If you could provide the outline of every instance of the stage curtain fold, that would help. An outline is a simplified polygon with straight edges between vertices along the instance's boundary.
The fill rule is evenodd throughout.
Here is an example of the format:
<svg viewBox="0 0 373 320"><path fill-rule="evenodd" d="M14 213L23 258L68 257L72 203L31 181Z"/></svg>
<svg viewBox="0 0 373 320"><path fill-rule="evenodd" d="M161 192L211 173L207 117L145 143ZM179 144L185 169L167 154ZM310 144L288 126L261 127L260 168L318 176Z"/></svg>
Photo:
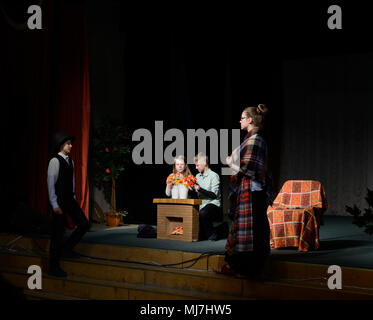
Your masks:
<svg viewBox="0 0 373 320"><path fill-rule="evenodd" d="M85 13L84 8L78 5L71 4L60 7L60 21L61 29L59 34L60 38L57 51L59 63L58 64L54 101L54 105L56 109L53 120L55 132L60 131L64 131L71 135L75 136L71 156L75 164L76 197L87 218L89 218L89 187L87 170L88 166L89 133L90 129L90 95L87 38L86 32Z"/></svg>
<svg viewBox="0 0 373 320"><path fill-rule="evenodd" d="M75 136L71 157L75 163L76 197L87 218L89 218L89 188L87 171L90 123L90 90L86 20L86 10L84 3L60 2L45 0L42 5L43 17L43 30L18 30L1 18L0 23L4 49L0 53L3 63L1 67L1 86L6 92L2 104L5 128L2 130L9 164L5 174L6 187L3 191L10 208L10 212L16 210L18 203L26 203L34 210L46 215L51 214L48 198L47 183L47 170L49 161L53 154L52 136L60 130ZM10 4L4 8L10 16L16 9Z"/></svg>

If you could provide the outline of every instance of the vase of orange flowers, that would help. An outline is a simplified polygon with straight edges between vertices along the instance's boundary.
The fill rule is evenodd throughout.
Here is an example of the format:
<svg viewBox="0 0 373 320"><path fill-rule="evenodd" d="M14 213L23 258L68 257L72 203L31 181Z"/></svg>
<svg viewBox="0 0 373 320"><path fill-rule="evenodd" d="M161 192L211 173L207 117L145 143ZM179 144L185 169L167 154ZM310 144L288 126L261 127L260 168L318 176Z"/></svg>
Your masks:
<svg viewBox="0 0 373 320"><path fill-rule="evenodd" d="M188 197L188 190L192 188L196 182L196 178L193 176L189 176L183 177L179 174L178 173L174 174L171 174L167 179L167 183L168 183L172 182L171 197L174 199L187 199Z"/></svg>

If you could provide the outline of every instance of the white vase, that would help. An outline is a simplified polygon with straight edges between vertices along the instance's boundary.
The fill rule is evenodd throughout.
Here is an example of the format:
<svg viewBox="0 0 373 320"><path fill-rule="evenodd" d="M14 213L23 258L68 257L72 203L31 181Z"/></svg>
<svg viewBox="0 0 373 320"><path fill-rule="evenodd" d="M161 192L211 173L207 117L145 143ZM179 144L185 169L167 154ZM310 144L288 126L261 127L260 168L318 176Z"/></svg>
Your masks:
<svg viewBox="0 0 373 320"><path fill-rule="evenodd" d="M173 185L171 191L171 195L172 199L178 199L179 197L179 190L178 185Z"/></svg>
<svg viewBox="0 0 373 320"><path fill-rule="evenodd" d="M178 185L179 189L179 199L187 199L188 197L188 188L184 185Z"/></svg>

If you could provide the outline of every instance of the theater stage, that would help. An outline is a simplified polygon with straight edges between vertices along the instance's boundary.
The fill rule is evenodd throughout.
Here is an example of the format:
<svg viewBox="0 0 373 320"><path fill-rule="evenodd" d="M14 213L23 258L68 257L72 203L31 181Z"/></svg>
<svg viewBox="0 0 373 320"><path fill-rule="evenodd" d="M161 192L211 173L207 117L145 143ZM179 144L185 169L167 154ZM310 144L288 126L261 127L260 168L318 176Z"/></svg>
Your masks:
<svg viewBox="0 0 373 320"><path fill-rule="evenodd" d="M369 236L360 228L352 224L352 217L330 216L324 216L325 223L320 229L320 249L316 251L303 252L297 251L297 248L286 248L276 249L271 251L271 259L286 261L300 262L317 264L336 265L351 267L373 269L373 236ZM91 231L85 235L83 242L88 243L92 243L114 245L123 245L127 246L171 250L178 250L186 252L224 254L224 250L226 239L215 241L209 241L187 242L157 239L151 239L137 238L137 225L131 225L114 228L95 226L94 223Z"/></svg>
<svg viewBox="0 0 373 320"><path fill-rule="evenodd" d="M316 251L300 252L295 248L277 249L271 251L270 259L266 265L264 277L261 281L254 282L246 279L237 279L215 274L213 270L220 267L224 262L224 253L225 239L214 241L187 242L149 238L137 238L137 225L125 225L115 228L94 224L75 249L83 256L79 259L63 259L62 266L68 273L68 278L64 280L54 278L45 273L43 275L45 286L44 292L31 292L25 287L27 275L24 268L31 264L38 264L46 271L49 242L48 236L20 236L9 234L0 234L0 250L1 276L14 285L22 288L28 297L54 299L204 299L373 299L373 238L351 223L352 218L346 217L325 216L325 223L320 229L320 249ZM339 265L342 269L343 290L330 290L327 285L327 281L330 276L327 272L329 265Z"/></svg>

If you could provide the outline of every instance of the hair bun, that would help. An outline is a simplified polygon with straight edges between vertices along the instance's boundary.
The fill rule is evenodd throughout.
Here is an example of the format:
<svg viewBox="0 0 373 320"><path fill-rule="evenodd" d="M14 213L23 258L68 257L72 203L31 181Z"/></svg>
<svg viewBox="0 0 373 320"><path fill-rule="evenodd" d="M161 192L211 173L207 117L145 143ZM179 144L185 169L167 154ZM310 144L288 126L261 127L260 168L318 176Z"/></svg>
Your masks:
<svg viewBox="0 0 373 320"><path fill-rule="evenodd" d="M267 109L265 105L263 104L258 104L257 108L257 112L258 114L262 114L266 113Z"/></svg>

